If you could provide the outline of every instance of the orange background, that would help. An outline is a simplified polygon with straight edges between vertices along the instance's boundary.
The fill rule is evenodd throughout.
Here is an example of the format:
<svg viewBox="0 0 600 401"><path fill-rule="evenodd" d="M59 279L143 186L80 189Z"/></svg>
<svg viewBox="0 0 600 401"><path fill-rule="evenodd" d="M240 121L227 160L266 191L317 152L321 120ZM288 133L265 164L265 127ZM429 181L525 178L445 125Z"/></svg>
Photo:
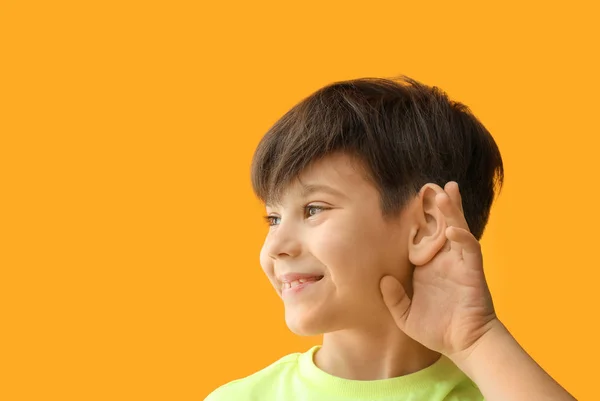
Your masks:
<svg viewBox="0 0 600 401"><path fill-rule="evenodd" d="M375 2L356 8L345 2L258 3L254 2L201 5L197 2L4 2L0 6L0 58L1 207L0 400L200 400L217 386L260 369L287 353L304 350L320 339L295 337L285 327L281 303L260 270L257 258L266 227L261 218L264 211L251 192L248 167L255 145L271 124L297 102L325 84L349 78L405 74L442 89L469 106L494 135L504 156L507 180L483 240L487 274L500 317L531 355L578 399L594 399L597 387L599 281L597 188L599 131L598 116L599 80L597 10L578 0L551 6L548 2L458 3L413 5Z"/></svg>

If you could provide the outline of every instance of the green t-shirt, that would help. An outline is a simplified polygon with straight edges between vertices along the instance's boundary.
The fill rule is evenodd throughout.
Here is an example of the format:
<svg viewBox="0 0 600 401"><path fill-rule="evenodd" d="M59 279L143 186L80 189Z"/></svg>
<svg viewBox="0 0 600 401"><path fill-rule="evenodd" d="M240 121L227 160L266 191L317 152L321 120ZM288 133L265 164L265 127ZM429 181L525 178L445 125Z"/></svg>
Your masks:
<svg viewBox="0 0 600 401"><path fill-rule="evenodd" d="M349 380L333 376L319 369L314 363L313 356L320 346L315 346L306 352L287 355L269 366L245 378L233 381L220 387L208 396L205 401L317 401L321 400L332 401L365 400L406 401L482 401L483 397L473 382L447 358L443 356L431 366L411 374L394 378L369 381Z"/></svg>

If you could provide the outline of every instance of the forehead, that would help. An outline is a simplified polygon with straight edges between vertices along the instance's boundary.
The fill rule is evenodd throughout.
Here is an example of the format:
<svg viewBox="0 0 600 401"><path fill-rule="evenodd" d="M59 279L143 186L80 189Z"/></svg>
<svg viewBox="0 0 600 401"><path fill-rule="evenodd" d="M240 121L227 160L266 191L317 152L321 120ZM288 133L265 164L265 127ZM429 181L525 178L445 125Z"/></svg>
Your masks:
<svg viewBox="0 0 600 401"><path fill-rule="evenodd" d="M370 197L377 192L368 175L367 170L361 162L355 158L341 153L329 155L311 164L304 170L282 191L279 203L284 204L288 198L305 197L315 192L324 193L328 193L333 196L346 199L360 197Z"/></svg>
<svg viewBox="0 0 600 401"><path fill-rule="evenodd" d="M338 185L363 185L367 183L365 177L363 164L355 158L343 153L336 153L338 154L329 155L311 164L303 171L298 175L298 181L305 183L315 181L319 181L323 183L327 182Z"/></svg>

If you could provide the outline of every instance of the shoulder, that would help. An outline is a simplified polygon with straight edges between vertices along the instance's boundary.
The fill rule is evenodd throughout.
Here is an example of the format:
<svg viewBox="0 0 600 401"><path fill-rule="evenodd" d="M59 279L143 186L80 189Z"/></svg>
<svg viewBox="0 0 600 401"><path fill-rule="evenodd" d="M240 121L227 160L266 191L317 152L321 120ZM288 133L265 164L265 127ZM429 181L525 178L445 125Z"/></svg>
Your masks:
<svg viewBox="0 0 600 401"><path fill-rule="evenodd" d="M269 391L273 386L274 382L279 381L282 375L292 373L296 366L300 353L295 353L284 356L270 365L247 377L235 380L221 386L208 395L205 401L219 401L234 400L238 401L258 399L262 399L265 393Z"/></svg>

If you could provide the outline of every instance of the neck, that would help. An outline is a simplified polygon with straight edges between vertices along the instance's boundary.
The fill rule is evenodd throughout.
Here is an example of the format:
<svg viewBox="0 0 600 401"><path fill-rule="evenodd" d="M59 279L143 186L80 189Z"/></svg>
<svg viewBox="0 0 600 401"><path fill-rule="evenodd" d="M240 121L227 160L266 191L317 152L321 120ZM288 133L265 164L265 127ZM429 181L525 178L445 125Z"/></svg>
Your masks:
<svg viewBox="0 0 600 401"><path fill-rule="evenodd" d="M392 319L384 325L378 325L377 329L370 328L361 328L347 329L324 334L322 347L315 354L314 361L317 367L334 376L352 380L377 380L402 376L416 372L430 366L440 358L440 354L427 348L413 340L398 329Z"/></svg>

